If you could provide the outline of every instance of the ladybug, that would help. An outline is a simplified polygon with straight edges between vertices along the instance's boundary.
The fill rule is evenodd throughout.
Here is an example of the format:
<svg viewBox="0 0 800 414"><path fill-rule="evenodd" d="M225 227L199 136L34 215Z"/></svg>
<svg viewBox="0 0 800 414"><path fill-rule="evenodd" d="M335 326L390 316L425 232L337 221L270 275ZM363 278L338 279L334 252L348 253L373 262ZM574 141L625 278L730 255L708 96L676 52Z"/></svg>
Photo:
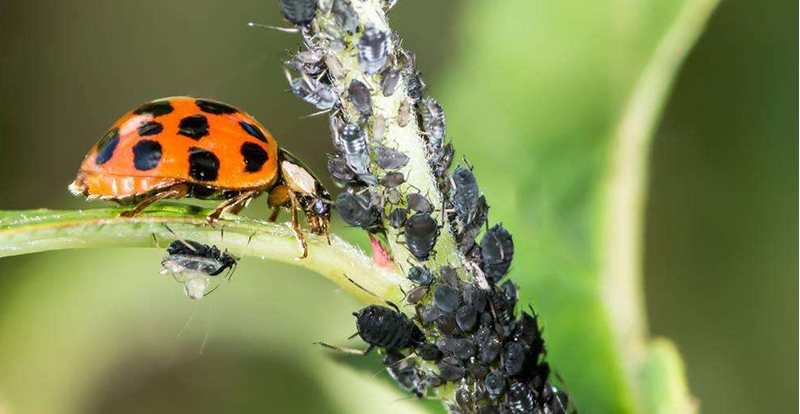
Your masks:
<svg viewBox="0 0 800 414"><path fill-rule="evenodd" d="M237 213L262 192L269 192L268 203L273 209L270 221L276 220L280 207L289 207L295 236L303 252L301 258L307 257L307 246L299 227L297 209L301 207L307 217L312 233L328 237L328 227L331 211L330 195L311 171L287 151L279 147L270 133L248 114L221 102L189 97L170 97L145 103L117 120L112 127L92 148L83 160L75 180L68 188L73 194L86 196L90 199L112 200L124 205L136 205L133 209L120 214L124 217L135 217L156 201L169 198L178 199L185 197L223 200L207 218L212 225L224 212Z"/></svg>

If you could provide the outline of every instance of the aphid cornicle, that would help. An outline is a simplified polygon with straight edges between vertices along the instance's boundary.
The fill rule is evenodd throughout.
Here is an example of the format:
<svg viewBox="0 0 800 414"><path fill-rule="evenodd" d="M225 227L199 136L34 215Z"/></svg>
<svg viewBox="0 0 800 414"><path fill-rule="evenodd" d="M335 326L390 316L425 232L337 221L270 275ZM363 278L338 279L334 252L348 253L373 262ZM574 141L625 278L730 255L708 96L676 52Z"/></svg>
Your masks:
<svg viewBox="0 0 800 414"><path fill-rule="evenodd" d="M317 0L280 0L281 9L284 16L288 21L296 25L303 26L310 24L315 16L317 5Z"/></svg>
<svg viewBox="0 0 800 414"><path fill-rule="evenodd" d="M353 314L357 319L357 334L370 346L364 351L365 355L376 346L392 350L402 350L422 346L426 341L424 334L415 323L404 314L396 310L377 305L370 305Z"/></svg>
<svg viewBox="0 0 800 414"><path fill-rule="evenodd" d="M212 278L227 270L232 271L238 262L238 258L213 246L206 245L195 241L187 240L174 240L167 248L167 254L162 261L159 273L164 274L171 274L175 279L183 284L185 294L192 299L199 300L205 295Z"/></svg>
<svg viewBox="0 0 800 414"><path fill-rule="evenodd" d="M386 64L388 55L388 37L386 33L379 30L374 27L366 27L358 43L358 50L357 54L359 69L363 72L369 75L374 75L381 71Z"/></svg>
<svg viewBox="0 0 800 414"><path fill-rule="evenodd" d="M162 199L192 197L210 199L224 199L207 218L213 223L225 212L237 213L262 192L269 192L268 204L275 209L271 219L275 220L278 207L289 206L292 216L292 227L305 257L308 250L299 226L297 209L305 211L312 233L327 235L330 212L330 195L306 166L286 151L279 148L271 134L249 115L225 103L188 97L172 97L146 103L121 117L85 157L75 180L69 187L72 194L115 201L127 205L135 204L134 209L121 213L128 218L141 213L151 204Z"/></svg>
<svg viewBox="0 0 800 414"><path fill-rule="evenodd" d="M373 112L372 107L371 93L369 88L362 82L357 79L353 79L348 88L348 98L362 117L367 117L371 116Z"/></svg>
<svg viewBox="0 0 800 414"><path fill-rule="evenodd" d="M429 214L418 213L408 218L404 231L406 246L413 256L419 261L427 261L430 257L439 235L439 228L435 219Z"/></svg>

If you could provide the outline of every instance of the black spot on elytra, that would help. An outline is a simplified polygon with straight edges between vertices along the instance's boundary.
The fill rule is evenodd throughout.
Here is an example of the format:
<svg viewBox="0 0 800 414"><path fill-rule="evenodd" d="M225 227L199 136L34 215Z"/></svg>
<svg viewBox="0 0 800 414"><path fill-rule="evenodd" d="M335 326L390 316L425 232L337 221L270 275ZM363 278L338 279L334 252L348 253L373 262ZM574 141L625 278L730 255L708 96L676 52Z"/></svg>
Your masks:
<svg viewBox="0 0 800 414"><path fill-rule="evenodd" d="M164 126L160 123L155 121L150 121L141 124L138 129L138 133L141 137L146 136L156 135L162 132Z"/></svg>
<svg viewBox="0 0 800 414"><path fill-rule="evenodd" d="M245 142L241 147L240 151L244 159L245 165L245 172L252 173L260 171L269 158L267 151L263 149L260 145L250 142Z"/></svg>
<svg viewBox="0 0 800 414"><path fill-rule="evenodd" d="M158 166L162 157L162 147L158 142L151 140L141 140L132 148L134 156L134 165L136 169L143 171L150 170Z"/></svg>
<svg viewBox="0 0 800 414"><path fill-rule="evenodd" d="M209 134L209 126L207 118L202 115L191 115L180 120L178 134L197 140Z"/></svg>
<svg viewBox="0 0 800 414"><path fill-rule="evenodd" d="M260 128L253 124L248 123L242 120L239 124L248 134L257 139L263 142L268 142L267 138L263 133Z"/></svg>
<svg viewBox="0 0 800 414"><path fill-rule="evenodd" d="M189 162L189 175L194 179L200 181L213 181L217 180L220 166L220 162L216 155L209 151L194 147L190 149Z"/></svg>
<svg viewBox="0 0 800 414"><path fill-rule="evenodd" d="M199 100L194 101L201 111L206 113L218 115L227 114L233 114L238 112L238 110L226 104L218 102L198 99Z"/></svg>
<svg viewBox="0 0 800 414"><path fill-rule="evenodd" d="M133 113L137 115L150 114L154 117L165 115L171 113L174 109L169 101L157 101L144 104L137 108Z"/></svg>
<svg viewBox="0 0 800 414"><path fill-rule="evenodd" d="M95 163L98 165L102 165L111 159L119 140L119 128L110 129L105 136L98 141L97 146L97 153L95 159Z"/></svg>

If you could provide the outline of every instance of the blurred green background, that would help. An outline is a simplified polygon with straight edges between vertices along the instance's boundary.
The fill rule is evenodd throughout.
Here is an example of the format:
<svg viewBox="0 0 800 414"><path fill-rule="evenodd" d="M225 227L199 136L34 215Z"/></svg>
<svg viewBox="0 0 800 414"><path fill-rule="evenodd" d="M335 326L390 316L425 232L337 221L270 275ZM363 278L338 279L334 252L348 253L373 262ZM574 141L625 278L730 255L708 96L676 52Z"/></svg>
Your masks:
<svg viewBox="0 0 800 414"><path fill-rule="evenodd" d="M650 333L674 340L685 360L690 388L705 413L797 412L798 291L797 152L797 2L722 2L679 75L653 142L645 233L645 289ZM354 329L349 313L359 305L321 278L295 268L245 258L233 281L199 304L184 298L178 283L156 275L161 251L116 249L104 251L66 251L0 260L0 413L210 412L413 412L422 404L397 391L389 380L374 381L378 360L361 361L357 369L326 356L310 344L318 340L358 346L344 340ZM215 98L246 109L268 127L288 149L321 171L330 145L326 118L298 119L312 110L288 94L279 63L299 46L297 36L245 27L248 21L281 25L277 2L113 1L34 2L3 0L0 6L0 209L85 207L65 191L87 149L119 115L142 102L159 97L183 94ZM635 26L657 26L663 2L611 1L588 6L575 0L542 10L542 16L511 13L519 3L401 1L391 14L392 24L416 55L432 95L441 98L457 148L475 162L478 179L494 204L493 219L522 224L533 192L540 200L561 183L537 184L537 167L525 159L504 159L514 148L552 139L572 146L577 159L596 150L570 138L579 114L583 125L601 125L603 114L594 110L626 93L609 84L591 84L593 74L610 70L584 58L624 52L616 63L638 65L636 51L649 47L650 38L635 36L609 48L597 27L626 26L615 19L633 19ZM518 112L512 116L473 97L514 86L523 92L507 103ZM536 303L546 292L522 292L541 313L548 334L558 335L558 303ZM523 260L511 275L524 286L535 286L548 277ZM552 356L568 373L581 363L568 346L551 349ZM510 33L515 37L493 44L492 53L471 51L472 40ZM547 124L552 136L542 136L526 124L531 120ZM599 403L579 406L583 413L611 412ZM506 7L492 22L482 7ZM357 232L336 230L363 244L365 237ZM501 75L471 69L503 67ZM260 200L246 214L262 216ZM532 244L520 248L543 252L547 246ZM569 157L553 168L571 170ZM565 379L582 389L581 378ZM530 119L520 119L519 111L530 111ZM605 75L626 78L623 70ZM532 66L513 67L521 60Z"/></svg>

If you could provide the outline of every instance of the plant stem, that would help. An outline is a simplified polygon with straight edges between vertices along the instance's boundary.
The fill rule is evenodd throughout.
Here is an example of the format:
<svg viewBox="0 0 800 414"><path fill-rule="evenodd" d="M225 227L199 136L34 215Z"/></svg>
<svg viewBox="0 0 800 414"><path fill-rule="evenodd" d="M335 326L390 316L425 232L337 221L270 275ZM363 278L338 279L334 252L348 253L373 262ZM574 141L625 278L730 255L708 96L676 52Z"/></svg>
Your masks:
<svg viewBox="0 0 800 414"><path fill-rule="evenodd" d="M408 289L407 283L401 274L377 267L370 257L335 235L331 235L331 245L323 237L305 234L309 247L309 256L305 259L297 259L300 250L290 228L286 226L238 216L223 217L215 227L209 226L205 218L209 211L184 205L158 204L137 218L119 218L119 208L106 208L72 211L37 210L10 212L0 212L0 257L19 255L61 249L115 247L145 247L162 249L178 235L183 238L220 246L239 256L258 257L307 268L329 279L362 302L373 303L383 300L400 301L403 296L401 287ZM371 296L348 281L345 275L377 296Z"/></svg>

